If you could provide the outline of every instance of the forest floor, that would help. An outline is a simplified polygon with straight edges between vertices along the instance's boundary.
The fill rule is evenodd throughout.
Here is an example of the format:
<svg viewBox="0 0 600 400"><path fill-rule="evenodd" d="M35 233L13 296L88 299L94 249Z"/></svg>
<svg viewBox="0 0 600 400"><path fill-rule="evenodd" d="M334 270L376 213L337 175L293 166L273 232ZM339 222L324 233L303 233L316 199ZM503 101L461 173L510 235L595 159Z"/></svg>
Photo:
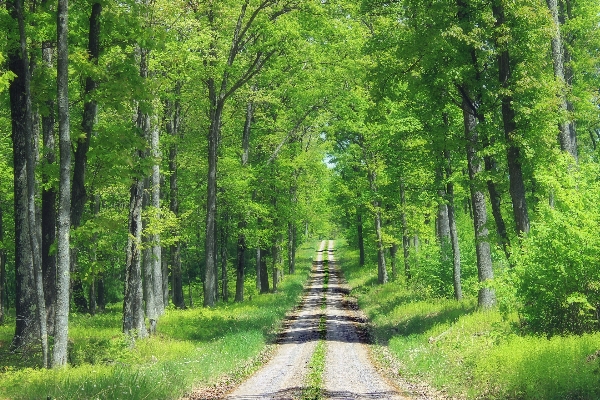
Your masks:
<svg viewBox="0 0 600 400"><path fill-rule="evenodd" d="M366 318L359 310L355 300L348 296L349 291L334 260L333 242L322 241L314 263L311 278L300 306L289 316L268 362L252 376L235 388L225 384L193 393L186 399L216 399L223 398L231 400L265 399L432 399L419 388L405 384L397 376L392 377L393 369L373 360ZM382 359L381 353L375 359Z"/></svg>

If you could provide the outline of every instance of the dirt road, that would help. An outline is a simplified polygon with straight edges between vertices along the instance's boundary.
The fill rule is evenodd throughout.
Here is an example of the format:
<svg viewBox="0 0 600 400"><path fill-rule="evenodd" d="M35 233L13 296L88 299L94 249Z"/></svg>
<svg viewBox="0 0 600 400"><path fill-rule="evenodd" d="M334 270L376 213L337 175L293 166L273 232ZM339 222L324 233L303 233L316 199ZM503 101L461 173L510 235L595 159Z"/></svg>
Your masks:
<svg viewBox="0 0 600 400"><path fill-rule="evenodd" d="M290 323L282 334L278 348L273 358L260 370L227 396L228 400L271 399L301 399L306 382L308 366L318 341L324 337L319 330L319 323L324 315L326 323L325 343L326 347L325 366L323 377L322 398L333 399L406 399L381 376L371 363L366 345L367 339L364 330L364 321L353 307L343 298L347 290L343 284L340 273L335 264L333 242L323 241L317 254L314 271L303 302L295 315L290 318ZM328 279L327 290L323 291L326 272ZM322 307L324 297L326 308Z"/></svg>

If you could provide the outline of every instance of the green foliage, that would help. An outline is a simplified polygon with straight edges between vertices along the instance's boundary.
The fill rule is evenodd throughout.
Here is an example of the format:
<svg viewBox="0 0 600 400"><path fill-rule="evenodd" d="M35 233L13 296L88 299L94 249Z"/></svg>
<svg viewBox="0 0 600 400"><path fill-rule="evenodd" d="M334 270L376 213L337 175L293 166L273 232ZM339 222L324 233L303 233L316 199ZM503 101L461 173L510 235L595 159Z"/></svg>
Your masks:
<svg viewBox="0 0 600 400"><path fill-rule="evenodd" d="M379 344L388 346L399 365L399 374L411 382L430 385L434 388L457 398L476 399L596 399L600 394L598 346L600 334L586 334L582 336L556 336L549 340L540 336L521 335L516 314L510 313L504 316L495 310L483 312L476 311L476 292L461 302L430 297L422 291L409 288L395 282L375 286L376 271L358 267L357 253L339 245L337 253L340 265L351 287L351 294L357 297L359 304L371 321L371 331Z"/></svg>
<svg viewBox="0 0 600 400"><path fill-rule="evenodd" d="M147 340L134 342L118 333L121 322L120 304L107 307L107 313L94 316L71 314L70 341L70 368L58 370L41 370L26 364L15 368L14 357L7 356L12 332L9 327L0 327L0 398L21 399L43 398L66 399L124 398L131 399L177 399L197 386L209 386L223 376L245 376L253 371L258 364L255 359L273 339L286 312L296 304L302 294L316 248L316 242L301 248L298 257L298 274L285 277L276 294L253 296L252 300L243 303L221 304L214 309L194 308L183 310L168 309L159 322L157 335Z"/></svg>
<svg viewBox="0 0 600 400"><path fill-rule="evenodd" d="M556 334L573 333L579 334L598 330L600 323L597 310L600 309L600 277L596 263L600 255L600 241L597 234L598 216L597 206L598 202L597 195L586 196L582 193L593 193L588 191L578 194L572 191L569 205L563 210L545 207L542 211L543 219L533 225L531 233L524 239L516 257L517 263L517 296L521 304L520 311L524 328L530 331L551 336Z"/></svg>

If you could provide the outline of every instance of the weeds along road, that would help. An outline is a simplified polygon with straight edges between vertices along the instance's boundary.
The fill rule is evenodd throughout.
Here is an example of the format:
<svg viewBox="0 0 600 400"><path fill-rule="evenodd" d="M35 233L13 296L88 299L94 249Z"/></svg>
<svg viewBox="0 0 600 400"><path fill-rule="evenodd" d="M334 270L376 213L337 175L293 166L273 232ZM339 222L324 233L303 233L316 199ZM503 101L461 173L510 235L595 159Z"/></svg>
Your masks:
<svg viewBox="0 0 600 400"><path fill-rule="evenodd" d="M364 330L365 321L359 315L356 309L344 300L344 296L347 292L334 261L333 241L323 241L318 250L310 282L307 288L307 292L297 312L289 318L289 323L281 335L276 352L272 359L254 375L225 397L230 400L323 398L328 399L406 399L382 377L371 363L366 345L368 338ZM319 343L324 346L324 366L320 367L319 376L315 377L316 364L313 359Z"/></svg>

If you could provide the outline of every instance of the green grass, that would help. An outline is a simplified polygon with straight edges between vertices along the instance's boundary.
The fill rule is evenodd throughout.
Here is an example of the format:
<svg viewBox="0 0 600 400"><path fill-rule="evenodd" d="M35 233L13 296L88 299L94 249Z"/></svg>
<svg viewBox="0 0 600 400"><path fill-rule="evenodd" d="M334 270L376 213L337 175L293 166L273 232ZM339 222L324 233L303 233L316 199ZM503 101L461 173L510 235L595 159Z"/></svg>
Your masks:
<svg viewBox="0 0 600 400"><path fill-rule="evenodd" d="M177 399L194 388L213 384L226 377L245 376L256 368L261 355L279 328L286 312L296 304L302 294L304 284L310 272L311 260L315 253L316 243L299 249L297 273L284 279L277 293L257 296L243 303L220 304L213 309L193 308L186 310L168 309L159 321L157 335L146 340L137 341L133 348L120 331L121 321L120 306L112 307L104 314L91 317L84 315L72 315L70 322L70 366L61 370L42 370L36 363L37 358L12 354L7 351L15 327L9 324L0 328L0 399ZM255 284L249 280L248 285Z"/></svg>
<svg viewBox="0 0 600 400"><path fill-rule="evenodd" d="M361 307L371 320L373 337L382 345L386 345L399 362L401 375L415 382L424 382L439 390L460 398L477 399L600 399L600 333L578 336L559 336L548 339L544 337L523 335L517 328L516 315L504 317L496 310L481 312L476 310L476 299L472 298L459 302L443 299L432 299L409 289L401 281L380 285L375 285L377 272L375 267L359 267L357 254L341 244L338 248L339 263Z"/></svg>

